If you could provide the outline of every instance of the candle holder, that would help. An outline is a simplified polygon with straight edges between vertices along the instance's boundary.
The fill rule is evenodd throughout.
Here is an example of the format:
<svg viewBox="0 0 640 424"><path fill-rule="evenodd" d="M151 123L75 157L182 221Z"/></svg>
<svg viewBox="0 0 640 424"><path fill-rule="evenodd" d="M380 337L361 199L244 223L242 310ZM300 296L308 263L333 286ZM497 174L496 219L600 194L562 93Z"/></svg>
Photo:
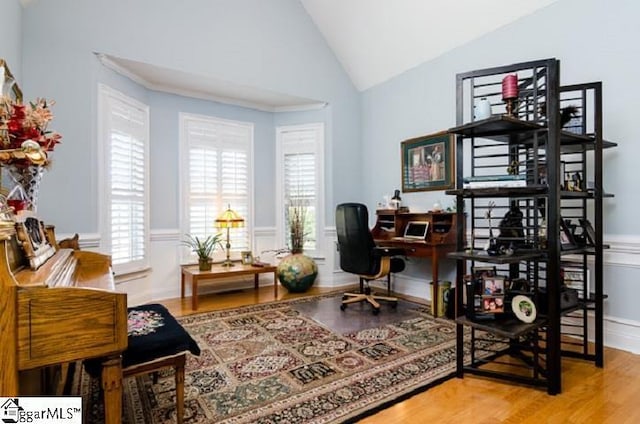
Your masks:
<svg viewBox="0 0 640 424"><path fill-rule="evenodd" d="M502 98L506 105L506 109L507 115L516 117L516 111L518 96L518 79L517 74L510 74L505 76L502 80Z"/></svg>

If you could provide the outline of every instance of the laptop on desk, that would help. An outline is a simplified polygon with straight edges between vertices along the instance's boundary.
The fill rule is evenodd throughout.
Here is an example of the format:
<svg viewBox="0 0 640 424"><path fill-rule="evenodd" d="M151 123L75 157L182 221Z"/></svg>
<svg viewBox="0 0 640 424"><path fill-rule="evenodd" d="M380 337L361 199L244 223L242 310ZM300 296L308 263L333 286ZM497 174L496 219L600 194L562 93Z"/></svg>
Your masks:
<svg viewBox="0 0 640 424"><path fill-rule="evenodd" d="M426 238L429 225L429 222L425 221L409 221L405 227L404 235L399 237L392 238L392 240L418 241L420 240L424 241Z"/></svg>

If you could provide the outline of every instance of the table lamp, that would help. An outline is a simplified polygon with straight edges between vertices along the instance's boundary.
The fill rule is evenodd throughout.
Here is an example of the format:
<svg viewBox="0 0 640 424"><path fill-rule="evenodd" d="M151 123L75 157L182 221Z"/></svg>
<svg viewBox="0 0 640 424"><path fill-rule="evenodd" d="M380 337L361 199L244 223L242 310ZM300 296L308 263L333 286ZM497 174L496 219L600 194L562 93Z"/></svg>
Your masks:
<svg viewBox="0 0 640 424"><path fill-rule="evenodd" d="M244 219L231 209L229 204L227 211L226 210L216 218L215 223L215 227L220 228L226 228L226 259L223 263L222 266L230 267L234 265L230 259L230 228L235 228L244 227Z"/></svg>

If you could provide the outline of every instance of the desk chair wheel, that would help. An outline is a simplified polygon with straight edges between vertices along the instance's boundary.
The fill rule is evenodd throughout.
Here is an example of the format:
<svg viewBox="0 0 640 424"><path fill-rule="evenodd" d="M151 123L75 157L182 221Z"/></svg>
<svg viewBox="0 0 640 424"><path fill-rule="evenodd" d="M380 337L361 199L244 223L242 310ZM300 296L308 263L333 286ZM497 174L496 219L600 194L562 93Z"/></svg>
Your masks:
<svg viewBox="0 0 640 424"><path fill-rule="evenodd" d="M397 309L398 303L396 302L391 302L390 305L392 308L393 309Z"/></svg>
<svg viewBox="0 0 640 424"><path fill-rule="evenodd" d="M347 305L345 304L341 304L340 307L341 311L344 311L346 309ZM345 297L343 297L343 300L345 300Z"/></svg>
<svg viewBox="0 0 640 424"><path fill-rule="evenodd" d="M376 316L380 313L380 309L378 308L374 308L372 309L372 313L375 317Z"/></svg>

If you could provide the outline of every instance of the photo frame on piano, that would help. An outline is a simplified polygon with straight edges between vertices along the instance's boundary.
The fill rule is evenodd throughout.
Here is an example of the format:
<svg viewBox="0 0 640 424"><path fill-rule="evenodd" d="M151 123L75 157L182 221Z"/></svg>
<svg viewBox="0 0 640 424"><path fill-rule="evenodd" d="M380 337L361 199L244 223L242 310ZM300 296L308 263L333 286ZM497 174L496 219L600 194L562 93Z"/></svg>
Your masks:
<svg viewBox="0 0 640 424"><path fill-rule="evenodd" d="M55 254L55 249L51 244L47 237L43 222L34 216L29 216L20 221L16 222L16 234L18 242L24 252L25 257L28 259L31 270L37 270L44 262Z"/></svg>

